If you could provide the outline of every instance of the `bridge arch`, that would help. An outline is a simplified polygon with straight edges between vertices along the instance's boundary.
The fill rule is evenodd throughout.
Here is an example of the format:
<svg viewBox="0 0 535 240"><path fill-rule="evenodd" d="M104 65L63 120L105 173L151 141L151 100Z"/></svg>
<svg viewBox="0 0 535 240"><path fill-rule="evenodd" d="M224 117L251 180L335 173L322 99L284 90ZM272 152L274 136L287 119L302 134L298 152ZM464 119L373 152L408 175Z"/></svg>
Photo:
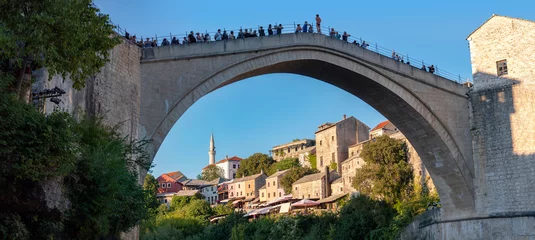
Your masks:
<svg viewBox="0 0 535 240"><path fill-rule="evenodd" d="M387 58L356 46L322 36L302 34L306 36L295 35L243 40L186 46L174 46L151 49L145 49L142 61L142 82L141 127L144 131L144 135L153 140L154 155L167 134L182 114L200 98L217 89L241 80L256 76L273 73L291 73L311 77L341 88L366 102L390 120L401 130L417 151L431 175L442 201L445 216L468 216L474 211L473 190L473 169L469 131L467 89L460 85ZM273 48L270 41L279 43Z"/></svg>

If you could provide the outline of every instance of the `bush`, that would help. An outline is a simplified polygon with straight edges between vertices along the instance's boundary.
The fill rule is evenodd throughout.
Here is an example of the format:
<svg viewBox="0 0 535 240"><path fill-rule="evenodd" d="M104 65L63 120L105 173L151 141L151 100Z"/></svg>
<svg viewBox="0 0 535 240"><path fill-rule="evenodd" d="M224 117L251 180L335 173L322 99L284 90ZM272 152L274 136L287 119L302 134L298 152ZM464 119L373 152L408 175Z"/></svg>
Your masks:
<svg viewBox="0 0 535 240"><path fill-rule="evenodd" d="M142 152L142 144L134 142L128 142L121 138L114 129L105 127L98 119L84 119L79 122L67 113L55 112L47 116L38 112L34 107L18 100L16 96L5 91L5 87L10 79L0 72L0 201L1 209L0 234L12 238L42 238L93 239L97 236L114 236L133 227L142 219L146 217L146 212L143 191L139 185L136 176L130 169L138 170L136 163L146 161L147 154ZM49 194L61 201L70 203L70 209L50 209L44 206L45 191L47 187L58 191ZM130 157L137 156L136 160Z"/></svg>

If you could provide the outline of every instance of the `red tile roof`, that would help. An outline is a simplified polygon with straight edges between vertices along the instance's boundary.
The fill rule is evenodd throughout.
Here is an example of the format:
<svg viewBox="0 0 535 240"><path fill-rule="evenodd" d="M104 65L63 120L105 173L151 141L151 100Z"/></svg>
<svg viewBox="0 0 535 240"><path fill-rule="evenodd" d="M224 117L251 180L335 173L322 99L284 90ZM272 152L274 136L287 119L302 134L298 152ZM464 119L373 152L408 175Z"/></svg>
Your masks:
<svg viewBox="0 0 535 240"><path fill-rule="evenodd" d="M384 127L390 123L390 121L388 120L385 121L380 123L370 131L373 131L384 128Z"/></svg>
<svg viewBox="0 0 535 240"><path fill-rule="evenodd" d="M162 179L168 181L182 181L188 178L185 175L179 171L174 171L176 172L171 172L162 174L161 176L156 179Z"/></svg>
<svg viewBox="0 0 535 240"><path fill-rule="evenodd" d="M232 157L227 159L227 158L221 160L215 163L216 164L223 163L229 161L239 161L243 160L242 158L235 156ZM211 164L203 168L203 170L209 167Z"/></svg>

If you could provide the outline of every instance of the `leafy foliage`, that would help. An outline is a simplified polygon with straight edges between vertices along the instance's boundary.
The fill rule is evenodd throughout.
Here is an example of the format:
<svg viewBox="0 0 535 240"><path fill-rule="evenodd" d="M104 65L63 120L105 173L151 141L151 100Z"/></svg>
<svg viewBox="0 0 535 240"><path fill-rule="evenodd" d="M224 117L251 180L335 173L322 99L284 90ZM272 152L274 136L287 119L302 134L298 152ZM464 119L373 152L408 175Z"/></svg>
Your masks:
<svg viewBox="0 0 535 240"><path fill-rule="evenodd" d="M310 163L312 169L317 169L317 158L316 154L311 154L310 156L309 154L307 158Z"/></svg>
<svg viewBox="0 0 535 240"><path fill-rule="evenodd" d="M224 176L224 170L216 165L209 165L207 168L203 169L201 175L199 179L200 179L207 181L211 181L218 178L223 178Z"/></svg>
<svg viewBox="0 0 535 240"><path fill-rule="evenodd" d="M217 215L226 215L230 214L234 212L234 208L231 202L226 204L220 204L214 207L213 210L214 214Z"/></svg>
<svg viewBox="0 0 535 240"><path fill-rule="evenodd" d="M265 154L261 153L256 153L241 161L240 166L240 167L237 171L236 175L237 177L241 177L248 176L260 173L262 169L267 174L270 167L275 161L269 156Z"/></svg>
<svg viewBox="0 0 535 240"><path fill-rule="evenodd" d="M292 167L288 172L288 173L283 176L280 183L286 193L288 193L292 192L292 184L303 176L315 173L319 173L319 171L315 169L313 169L306 167Z"/></svg>
<svg viewBox="0 0 535 240"><path fill-rule="evenodd" d="M182 208L188 205L189 204L194 200L201 199L203 199L203 196L199 193L196 194L192 196L175 196L171 199L170 208L172 211L177 210Z"/></svg>
<svg viewBox="0 0 535 240"><path fill-rule="evenodd" d="M81 89L84 85L84 79L98 72L103 65L109 60L109 50L119 43L119 38L114 36L113 26L107 15L103 14L93 5L91 0L74 0L70 1L58 0L2 0L0 4L0 45L2 49L0 53L0 59L32 60L34 66L46 67L51 77L58 74L64 77L69 75L74 84L74 88Z"/></svg>
<svg viewBox="0 0 535 240"><path fill-rule="evenodd" d="M292 168L293 167L299 167L301 166L298 159L296 158L287 158L277 162L273 163L270 167L268 172L268 175L271 175L277 172L278 171L280 171Z"/></svg>
<svg viewBox="0 0 535 240"><path fill-rule="evenodd" d="M145 207L150 215L152 216L157 214L160 204L156 196L158 192L158 187L159 183L158 182L152 174L147 174L143 185L144 194L145 198L145 202L146 206Z"/></svg>
<svg viewBox="0 0 535 240"><path fill-rule="evenodd" d="M360 155L366 164L361 168L357 170L356 175L353 181L353 187L363 194L381 198L392 204L393 204L405 197L410 193L412 186L413 173L412 168L407 159L407 152L406 145L403 141L390 138L389 136L383 135L368 143L364 147Z"/></svg>
<svg viewBox="0 0 535 240"><path fill-rule="evenodd" d="M5 89L12 76L0 73L0 151L0 219L0 235L10 238L61 238L93 239L97 236L113 236L129 229L146 216L144 192L139 185L134 171L137 171L136 162L146 161L147 153L140 153L142 144L125 141L111 128L104 127L98 119L83 119L79 122L66 113L55 112L47 116L40 113L31 106L17 100L15 94L7 93ZM68 201L70 208L59 206L48 208L44 206L44 198L58 198L58 202Z"/></svg>

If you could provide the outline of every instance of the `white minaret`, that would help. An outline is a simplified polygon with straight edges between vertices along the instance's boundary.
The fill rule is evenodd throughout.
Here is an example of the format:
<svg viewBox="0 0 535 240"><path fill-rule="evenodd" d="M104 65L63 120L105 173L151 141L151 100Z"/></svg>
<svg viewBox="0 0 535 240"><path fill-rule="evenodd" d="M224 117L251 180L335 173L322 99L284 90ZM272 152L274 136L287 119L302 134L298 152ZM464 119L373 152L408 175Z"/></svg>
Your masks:
<svg viewBox="0 0 535 240"><path fill-rule="evenodd" d="M213 133L212 134L210 140L210 148L208 153L209 155L209 164L215 164L215 153L216 155Z"/></svg>

